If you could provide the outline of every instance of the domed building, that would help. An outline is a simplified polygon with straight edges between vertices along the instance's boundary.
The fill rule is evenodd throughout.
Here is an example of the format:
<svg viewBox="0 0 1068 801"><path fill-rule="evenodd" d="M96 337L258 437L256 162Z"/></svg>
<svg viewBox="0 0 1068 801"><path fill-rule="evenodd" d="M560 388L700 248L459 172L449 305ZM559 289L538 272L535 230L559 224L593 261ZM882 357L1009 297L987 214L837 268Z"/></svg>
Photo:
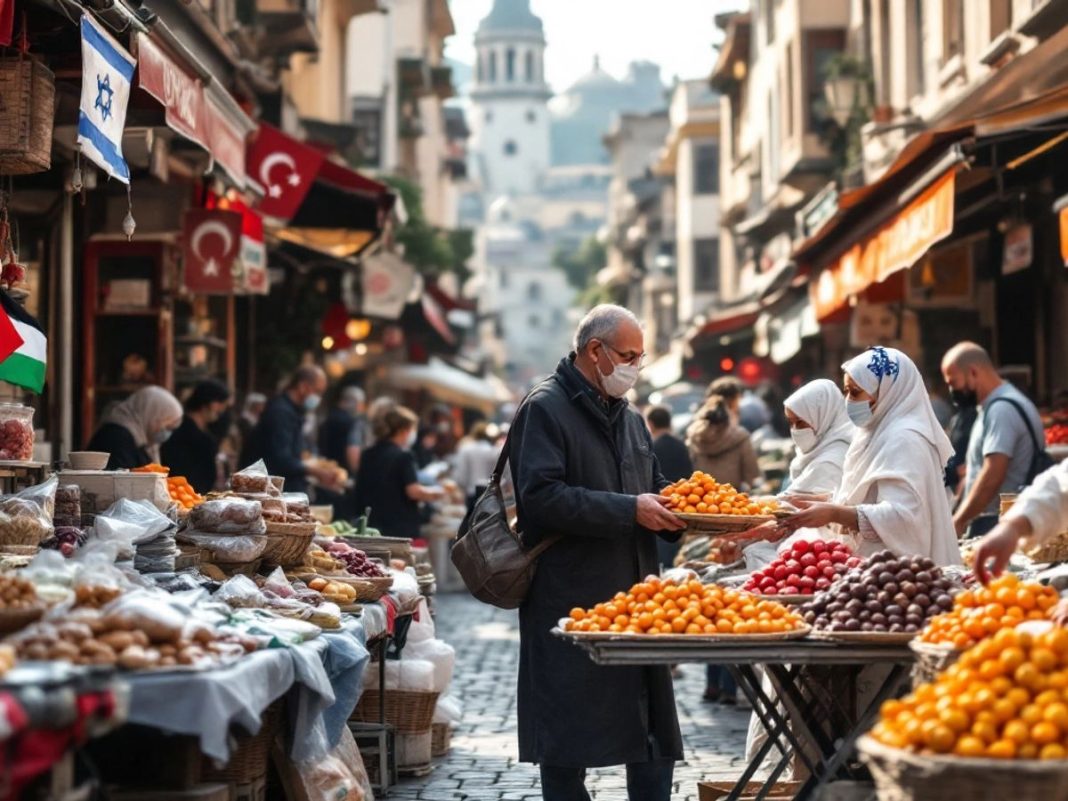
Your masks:
<svg viewBox="0 0 1068 801"><path fill-rule="evenodd" d="M474 85L470 95L473 109L470 121L472 132L473 173L481 183L483 190L491 195L528 193L536 190L549 167L550 155L548 100L551 94L544 75L544 56L546 44L542 22L530 9L529 0L495 0L492 10L481 22L475 36L476 60Z"/></svg>
<svg viewBox="0 0 1068 801"><path fill-rule="evenodd" d="M553 166L607 164L610 158L602 140L616 117L623 113L648 113L666 107L665 88L661 82L659 66L649 62L632 62L625 80L618 80L601 68L599 58L595 56L592 69L552 101L551 157Z"/></svg>

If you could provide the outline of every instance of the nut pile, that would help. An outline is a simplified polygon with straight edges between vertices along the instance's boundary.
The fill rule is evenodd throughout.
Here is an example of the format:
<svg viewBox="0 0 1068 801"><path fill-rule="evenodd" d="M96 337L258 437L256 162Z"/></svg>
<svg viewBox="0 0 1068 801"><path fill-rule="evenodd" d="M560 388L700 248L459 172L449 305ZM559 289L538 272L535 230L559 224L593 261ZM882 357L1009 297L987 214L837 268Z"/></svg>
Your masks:
<svg viewBox="0 0 1068 801"><path fill-rule="evenodd" d="M819 630L835 632L918 633L930 618L952 609L954 585L930 559L910 556L897 557L890 551L882 551L869 558L863 568L854 568L833 585L800 608L805 620Z"/></svg>
<svg viewBox="0 0 1068 801"><path fill-rule="evenodd" d="M0 609L10 610L30 608L36 606L38 602L38 598L34 583L14 575L2 574L0 578Z"/></svg>

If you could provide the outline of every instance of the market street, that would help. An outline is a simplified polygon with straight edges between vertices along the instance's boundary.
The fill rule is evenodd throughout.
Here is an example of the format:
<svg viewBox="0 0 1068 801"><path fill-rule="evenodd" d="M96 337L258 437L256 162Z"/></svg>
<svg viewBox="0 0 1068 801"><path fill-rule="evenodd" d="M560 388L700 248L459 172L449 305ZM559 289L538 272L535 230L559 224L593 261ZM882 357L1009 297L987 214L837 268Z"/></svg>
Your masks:
<svg viewBox="0 0 1068 801"><path fill-rule="evenodd" d="M519 649L517 615L479 603L464 593L441 594L436 600L438 636L456 647L457 658L452 690L464 703L464 717L452 740L450 756L436 762L432 773L425 778L403 780L387 797L403 801L516 801L541 798L536 767L516 762L515 684ZM684 666L684 677L675 684L687 760L676 767L674 800L693 801L697 798L697 781L735 779L744 766L743 752L749 712L704 703L700 700L704 679L702 666ZM622 769L592 770L588 786L593 799L625 799L625 789Z"/></svg>

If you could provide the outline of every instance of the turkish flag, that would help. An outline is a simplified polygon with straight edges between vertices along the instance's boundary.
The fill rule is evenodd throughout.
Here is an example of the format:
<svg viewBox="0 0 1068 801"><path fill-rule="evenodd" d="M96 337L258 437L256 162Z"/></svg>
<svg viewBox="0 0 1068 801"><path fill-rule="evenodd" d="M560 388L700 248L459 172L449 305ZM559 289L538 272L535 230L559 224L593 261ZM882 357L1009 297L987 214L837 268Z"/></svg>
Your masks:
<svg viewBox="0 0 1068 801"><path fill-rule="evenodd" d="M259 206L264 215L279 218L287 221L295 215L325 160L323 153L300 142L267 124L261 124L255 139L250 146L247 158L247 169L250 176L264 186L265 195Z"/></svg>
<svg viewBox="0 0 1068 801"><path fill-rule="evenodd" d="M186 212L183 228L184 286L191 292L202 294L231 294L234 289L234 266L240 252L242 232L242 216L236 212L198 208L191 208Z"/></svg>
<svg viewBox="0 0 1068 801"><path fill-rule="evenodd" d="M14 10L14 4L15 0L0 0L0 46L6 47L11 45L13 34Z"/></svg>

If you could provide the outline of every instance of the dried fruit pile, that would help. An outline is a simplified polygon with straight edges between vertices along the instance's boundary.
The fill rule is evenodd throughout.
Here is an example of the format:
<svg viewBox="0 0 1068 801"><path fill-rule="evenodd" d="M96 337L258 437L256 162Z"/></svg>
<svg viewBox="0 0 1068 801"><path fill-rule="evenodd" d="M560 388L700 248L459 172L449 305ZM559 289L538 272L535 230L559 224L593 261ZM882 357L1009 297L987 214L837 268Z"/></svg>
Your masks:
<svg viewBox="0 0 1068 801"><path fill-rule="evenodd" d="M918 633L930 618L953 609L951 594L955 586L930 559L910 556L896 557L891 551L882 551L869 558L864 567L852 569L837 582L800 608L805 620L819 630L838 632Z"/></svg>
<svg viewBox="0 0 1068 801"><path fill-rule="evenodd" d="M205 498L196 492L185 477L177 476L167 478L168 491L173 501L183 510L188 510L199 504L204 502Z"/></svg>
<svg viewBox="0 0 1068 801"><path fill-rule="evenodd" d="M871 735L888 746L915 752L1006 759L1068 759L1068 630L1056 628L1037 636L1014 629L1003 629L964 653L957 663L938 676L933 683L920 685L912 694L900 700L886 701L881 708L881 717Z"/></svg>
<svg viewBox="0 0 1068 801"><path fill-rule="evenodd" d="M746 515L752 516L773 514L778 506L766 503L762 504L754 501L746 494L738 491L730 484L720 484L713 477L697 470L689 479L677 481L661 490L660 495L669 499L669 509L678 513L703 514Z"/></svg>
<svg viewBox="0 0 1068 801"><path fill-rule="evenodd" d="M952 611L939 615L931 620L920 636L921 641L934 644L948 644L959 650L967 649L1003 629L1011 629L1025 620L1045 619L1058 602L1059 596L1053 588L1030 582L1022 582L1014 575L1006 573L993 581L989 586L963 591L956 595Z"/></svg>
<svg viewBox="0 0 1068 801"><path fill-rule="evenodd" d="M587 610L579 608L572 609L565 630L577 632L608 632L655 635L668 634L710 635L715 634L766 634L790 632L804 627L799 615L776 602L761 600L748 593L694 580L683 583L651 577L635 585L627 592L620 592L611 600Z"/></svg>
<svg viewBox="0 0 1068 801"><path fill-rule="evenodd" d="M850 569L859 566L863 560L854 556L848 545L840 542L832 542L799 540L791 545L790 549L762 570L754 572L744 586L745 590L764 595L809 595L829 588L834 581Z"/></svg>

